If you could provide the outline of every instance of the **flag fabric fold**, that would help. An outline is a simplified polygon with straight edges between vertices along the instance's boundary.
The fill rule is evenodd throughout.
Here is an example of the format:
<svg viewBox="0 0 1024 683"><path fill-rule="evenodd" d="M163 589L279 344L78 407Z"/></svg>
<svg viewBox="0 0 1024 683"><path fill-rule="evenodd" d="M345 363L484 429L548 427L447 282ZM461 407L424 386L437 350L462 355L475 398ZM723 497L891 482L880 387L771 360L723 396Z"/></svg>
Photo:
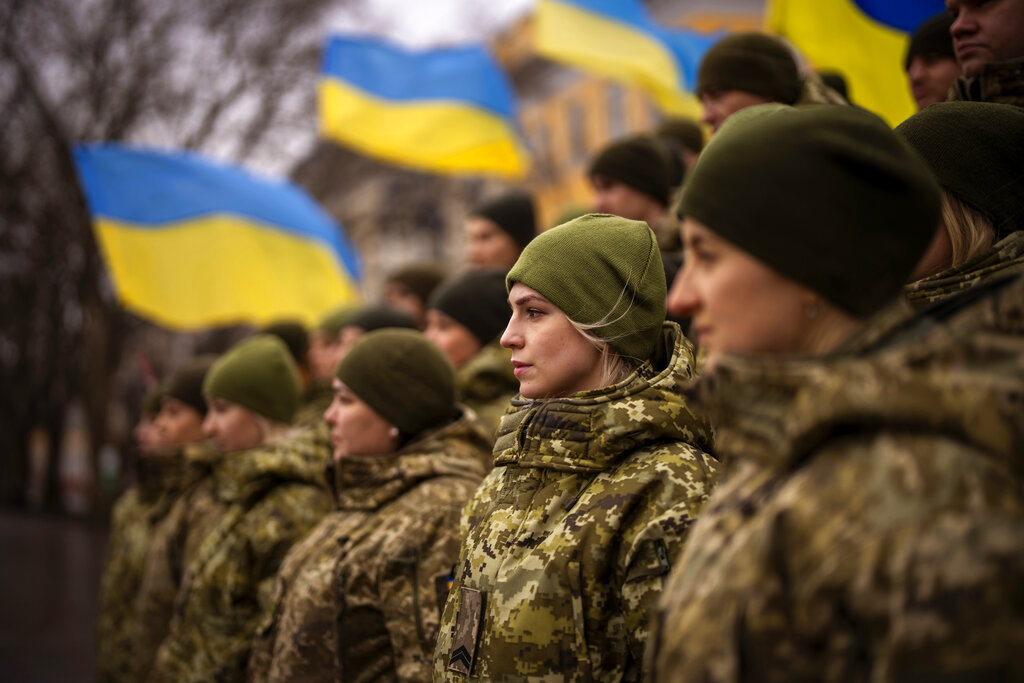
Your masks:
<svg viewBox="0 0 1024 683"><path fill-rule="evenodd" d="M913 113L915 109L903 66L910 33L927 18L944 10L943 0L906 0L902 2L887 0L769 0L766 15L769 29L787 38L807 57L816 69L836 70L844 76L849 84L851 98L859 105L882 116L891 125L897 125Z"/></svg>
<svg viewBox="0 0 1024 683"><path fill-rule="evenodd" d="M327 41L317 99L322 136L366 154L396 164L434 172L497 175L516 179L526 174L528 159L516 121L514 90L495 60L482 46L475 45L425 50L410 50L373 38L336 36Z"/></svg>
<svg viewBox="0 0 1024 683"><path fill-rule="evenodd" d="M247 323L260 324L283 318L296 318L311 324L332 307L359 299L360 262L357 253L332 218L300 188L288 182L259 178L237 167L215 163L190 152L149 150L113 144L76 145L73 154L92 217L94 231L120 300L128 309L169 328L187 330L225 324Z"/></svg>
<svg viewBox="0 0 1024 683"><path fill-rule="evenodd" d="M720 38L721 34L706 34L685 29L666 28L656 23L639 0L540 0L536 18L536 48L542 56L639 87L653 96L661 109L670 114L694 114L696 105L693 93L700 61L709 47Z"/></svg>

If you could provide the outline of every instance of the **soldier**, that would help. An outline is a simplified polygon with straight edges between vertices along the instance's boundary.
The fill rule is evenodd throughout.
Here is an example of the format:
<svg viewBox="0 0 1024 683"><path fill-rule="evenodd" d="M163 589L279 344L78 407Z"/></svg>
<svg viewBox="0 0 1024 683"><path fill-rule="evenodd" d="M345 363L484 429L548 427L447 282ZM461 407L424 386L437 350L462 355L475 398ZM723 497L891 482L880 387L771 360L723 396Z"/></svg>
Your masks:
<svg viewBox="0 0 1024 683"><path fill-rule="evenodd" d="M100 603L97 630L97 681L131 681L131 655L129 651L133 632L128 621L141 578L151 526L155 521L150 519L151 513L161 514L174 479L174 456L164 452L155 421L160 409L163 387L159 385L147 393L142 403L139 421L134 431L139 455L137 484L127 489L117 500L112 509L108 547L100 588Z"/></svg>
<svg viewBox="0 0 1024 683"><path fill-rule="evenodd" d="M1024 504L1019 453L1024 445L1024 383L1019 336L1024 281L971 292L954 305L917 317L896 302L903 283L930 241L939 217L939 190L924 162L877 117L850 107L791 108L770 104L732 117L704 152L680 204L687 261L670 297L671 306L691 315L707 354L708 371L687 394L716 427L716 453L728 468L693 530L665 591L650 646L655 681L719 681L1008 680L1024 675L1019 654L1024 643Z"/></svg>
<svg viewBox="0 0 1024 683"><path fill-rule="evenodd" d="M912 34L905 59L905 69L912 96L919 110L935 103L945 101L953 84L961 74L960 66L956 59L950 29L953 20L948 13L943 12L923 22Z"/></svg>
<svg viewBox="0 0 1024 683"><path fill-rule="evenodd" d="M339 362L360 337L371 331L387 328L397 328L418 329L414 319L405 312L386 306L373 305L361 308L348 319L341 329L340 334Z"/></svg>
<svg viewBox="0 0 1024 683"><path fill-rule="evenodd" d="M428 324L425 334L445 355L455 370L457 399L474 412L478 423L492 441L502 415L508 407L511 399L519 390L511 363L511 352L500 345L499 338L511 315L504 283L505 271L498 269L481 269L469 271L442 286L432 295L427 316ZM486 457L488 471L491 458L489 448Z"/></svg>
<svg viewBox="0 0 1024 683"><path fill-rule="evenodd" d="M963 76L954 83L950 99L961 101L983 101L1024 106L1024 3L1019 0L946 0L946 7L953 20L950 30L957 58L963 71Z"/></svg>
<svg viewBox="0 0 1024 683"><path fill-rule="evenodd" d="M440 614L459 544L458 516L483 476L482 457L489 452L489 441L455 405L453 372L443 355L418 333L408 330L373 331L360 340L337 368L334 400L324 416L332 428L335 508L304 541L293 548L283 562L274 590L272 611L257 635L249 668L249 681L428 681Z"/></svg>
<svg viewBox="0 0 1024 683"><path fill-rule="evenodd" d="M693 374L693 348L674 323L664 323L664 279L654 234L642 223L608 215L588 215L542 233L527 247L506 279L513 314L500 342L511 351L521 394L503 418L494 449L494 468L463 512L463 542L451 592L443 613L434 666L434 680L638 680L651 611L666 575L712 485L716 465L703 451L711 435L706 424L693 415L678 393Z"/></svg>
<svg viewBox="0 0 1024 683"><path fill-rule="evenodd" d="M696 91L703 108L702 121L710 126L713 135L732 114L755 105L774 102L785 104L844 104L846 100L827 86L814 71L802 77L791 48L779 38L756 32L742 32L729 35L717 42L705 54L700 64Z"/></svg>
<svg viewBox="0 0 1024 683"><path fill-rule="evenodd" d="M919 307L945 299L954 294L999 278L1024 271L1024 173L1021 168L1024 157L1024 111L1012 106L979 102L942 102L913 116L896 128L897 132L917 150L933 170L943 189L942 221L932 245L912 275L913 282L906 288L907 298Z"/></svg>
<svg viewBox="0 0 1024 683"><path fill-rule="evenodd" d="M431 293L445 280L445 272L433 263L413 263L405 266L389 274L384 284L384 299L389 306L412 317L417 329L422 330L426 325L426 309Z"/></svg>
<svg viewBox="0 0 1024 683"><path fill-rule="evenodd" d="M507 270L514 264L524 248L536 236L536 212L532 196L520 190L514 190L481 203L472 210L466 220L465 258L469 268L501 268Z"/></svg>
<svg viewBox="0 0 1024 683"><path fill-rule="evenodd" d="M259 333L273 335L279 338L286 346L294 362L299 374L301 393L300 404L294 419L296 425L316 428L322 426L322 413L324 405L324 390L315 382L310 360L310 337L306 328L301 322L294 320L283 320L267 325ZM322 429L322 434L326 440L326 429Z"/></svg>
<svg viewBox="0 0 1024 683"><path fill-rule="evenodd" d="M322 473L328 458L308 433L289 427L298 406L300 389L297 369L286 347L276 336L258 335L238 344L213 365L202 384L209 409L203 428L206 435L213 439L222 455L211 465L206 512L199 518L191 511L182 532L191 546L187 549L173 616L168 635L159 648L148 680L163 681L243 680L253 637L263 615L278 566L289 548L302 537L329 511L330 499Z"/></svg>
<svg viewBox="0 0 1024 683"><path fill-rule="evenodd" d="M339 351L341 345L340 332L347 322L359 309L355 306L344 305L331 310L324 316L310 334L309 361L313 384L328 396L327 401L323 406L325 410L333 395L330 386L337 366L341 359Z"/></svg>

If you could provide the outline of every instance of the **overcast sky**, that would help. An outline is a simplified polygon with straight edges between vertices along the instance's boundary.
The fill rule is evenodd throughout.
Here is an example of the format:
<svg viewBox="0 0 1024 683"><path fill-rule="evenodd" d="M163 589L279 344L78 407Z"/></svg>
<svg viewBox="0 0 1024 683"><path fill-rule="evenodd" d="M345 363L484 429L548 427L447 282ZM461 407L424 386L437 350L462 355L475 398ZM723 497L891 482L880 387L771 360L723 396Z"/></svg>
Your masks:
<svg viewBox="0 0 1024 683"><path fill-rule="evenodd" d="M336 12L329 18L329 30L341 32L368 33L383 36L411 47L425 47L469 42L485 39L528 11L536 0L421 0L414 2L407 0L362 0Z"/></svg>

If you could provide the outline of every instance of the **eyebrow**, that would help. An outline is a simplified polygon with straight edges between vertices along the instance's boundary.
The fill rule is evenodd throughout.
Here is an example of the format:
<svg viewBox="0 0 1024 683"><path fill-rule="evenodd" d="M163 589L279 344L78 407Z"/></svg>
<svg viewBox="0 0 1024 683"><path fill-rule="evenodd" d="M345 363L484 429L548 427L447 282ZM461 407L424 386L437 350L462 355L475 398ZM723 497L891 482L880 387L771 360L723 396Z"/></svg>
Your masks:
<svg viewBox="0 0 1024 683"><path fill-rule="evenodd" d="M537 294L527 294L513 302L510 300L510 305L520 306L526 303L531 300L536 300L541 303L550 304L550 302L545 298Z"/></svg>

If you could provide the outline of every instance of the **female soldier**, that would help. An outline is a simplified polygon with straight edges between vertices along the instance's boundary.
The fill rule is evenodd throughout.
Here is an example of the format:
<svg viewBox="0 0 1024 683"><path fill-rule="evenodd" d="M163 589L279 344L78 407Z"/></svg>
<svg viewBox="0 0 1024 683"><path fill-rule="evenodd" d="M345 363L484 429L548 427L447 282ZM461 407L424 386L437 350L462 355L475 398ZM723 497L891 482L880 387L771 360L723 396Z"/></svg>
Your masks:
<svg viewBox="0 0 1024 683"><path fill-rule="evenodd" d="M332 430L335 509L286 557L275 585L272 613L256 639L249 670L249 680L358 681L385 680L428 680L437 626L451 568L458 554L458 515L483 476L482 459L490 443L455 406L453 372L442 354L416 331L389 329L369 333L357 342L338 367L334 384L335 396L324 416Z"/></svg>
<svg viewBox="0 0 1024 683"><path fill-rule="evenodd" d="M665 281L655 236L646 224L608 215L587 215L543 233L530 243L505 279L513 314L500 342L510 350L521 393L501 423L495 447L495 467L463 513L464 540L435 653L434 680L638 680L650 612L689 526L710 491L715 466L703 451L710 433L679 397L680 387L692 377L693 349L674 323L665 324Z"/></svg>
<svg viewBox="0 0 1024 683"><path fill-rule="evenodd" d="M504 281L506 271L499 269L481 269L469 271L438 288L431 297L427 314L427 328L424 333L446 356L456 372L456 389L458 401L473 410L481 427L492 439L501 417L519 387L511 365L511 351L500 346L499 337L508 321L510 313ZM489 448L486 457L489 468L491 457Z"/></svg>
<svg viewBox="0 0 1024 683"><path fill-rule="evenodd" d="M942 223L930 248L912 275L913 282L906 289L907 298L919 306L938 301L982 283L1024 271L1024 121L1024 110L1014 106L977 102L943 102L927 108L902 123L896 130L927 162L942 186Z"/></svg>
<svg viewBox="0 0 1024 683"><path fill-rule="evenodd" d="M854 108L825 106L803 110L769 104L731 117L702 155L681 202L686 264L669 300L675 312L691 315L707 355L709 370L690 395L715 424L717 453L728 469L694 529L664 594L652 649L656 680L699 681L995 680L1021 677L1019 616L1024 603L1024 533L1020 482L1009 465L1024 443L1020 341L1021 283L987 293L989 297L914 319L896 307L866 322L895 298L934 233L939 214L939 191L922 160L875 116Z"/></svg>
<svg viewBox="0 0 1024 683"><path fill-rule="evenodd" d="M199 494L190 496L182 527L175 537L185 539L185 548L169 554L183 555L183 573L169 633L161 645L148 680L177 681L242 680L252 641L279 565L288 549L317 523L329 509L329 498L322 474L327 455L317 450L312 435L289 428L300 399L298 371L284 343L272 335L258 335L237 345L214 364L202 384L209 408L203 429L221 452Z"/></svg>

